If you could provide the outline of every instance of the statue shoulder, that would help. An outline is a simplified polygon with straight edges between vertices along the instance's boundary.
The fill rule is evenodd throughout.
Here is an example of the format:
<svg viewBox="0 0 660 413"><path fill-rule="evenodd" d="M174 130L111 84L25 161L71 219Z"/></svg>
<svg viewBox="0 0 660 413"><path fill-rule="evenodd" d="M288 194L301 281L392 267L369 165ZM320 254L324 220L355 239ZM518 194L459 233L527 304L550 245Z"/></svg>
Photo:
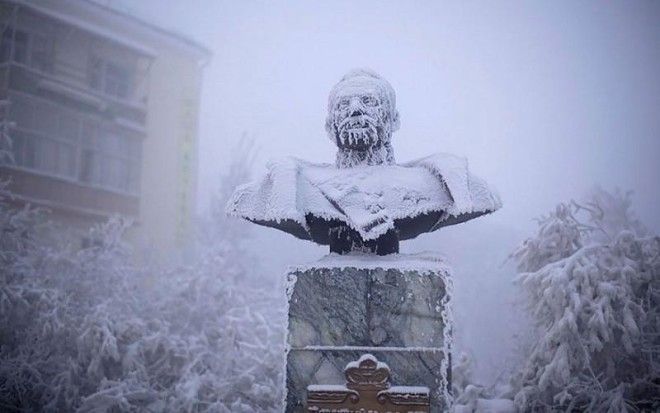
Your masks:
<svg viewBox="0 0 660 413"><path fill-rule="evenodd" d="M257 179L237 187L229 201L226 207L226 212L231 215L240 217L254 221L267 221L292 220L300 223L302 217L296 207L296 193L300 160L292 157L283 157L269 161L266 167L266 172Z"/></svg>
<svg viewBox="0 0 660 413"><path fill-rule="evenodd" d="M463 171L467 173L468 167L467 158L447 153L436 153L404 164L402 166L416 167L421 166L433 169L444 170L455 169L459 171Z"/></svg>
<svg viewBox="0 0 660 413"><path fill-rule="evenodd" d="M298 169L299 167L304 161L294 157L290 156L285 156L281 157L275 158L269 160L266 164L267 174L277 173L281 171L285 171L289 170Z"/></svg>
<svg viewBox="0 0 660 413"><path fill-rule="evenodd" d="M501 208L501 202L498 194L482 179L472 174L469 168L467 158L447 153L437 153L405 164L403 165L410 167L422 167L428 170L442 180L454 200L454 205L450 213L455 215L479 212L491 212Z"/></svg>
<svg viewBox="0 0 660 413"><path fill-rule="evenodd" d="M268 174L277 174L295 171L299 173L314 168L332 168L332 165L324 163L315 163L291 156L284 157L276 158L269 161L266 166Z"/></svg>
<svg viewBox="0 0 660 413"><path fill-rule="evenodd" d="M270 160L266 166L266 172L255 180L236 188L226 207L226 213L257 222L276 222L287 221L294 222L302 227L306 227L305 215L309 212L315 212L323 217L327 216L335 217L336 215L317 187L313 185L310 176L320 169L331 168L331 165L311 163L294 157L283 157Z"/></svg>

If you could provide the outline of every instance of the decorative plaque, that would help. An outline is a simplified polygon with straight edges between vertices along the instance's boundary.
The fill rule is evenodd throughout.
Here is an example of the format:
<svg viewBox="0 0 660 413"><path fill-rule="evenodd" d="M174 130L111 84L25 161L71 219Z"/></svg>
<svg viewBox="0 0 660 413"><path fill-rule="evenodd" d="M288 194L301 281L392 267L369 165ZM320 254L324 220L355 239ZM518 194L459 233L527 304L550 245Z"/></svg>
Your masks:
<svg viewBox="0 0 660 413"><path fill-rule="evenodd" d="M307 390L307 411L315 413L430 413L430 408L429 388L421 386L390 386L390 370L386 363L380 362L371 354L365 354L357 361L348 363L345 369L346 385L308 385Z"/></svg>

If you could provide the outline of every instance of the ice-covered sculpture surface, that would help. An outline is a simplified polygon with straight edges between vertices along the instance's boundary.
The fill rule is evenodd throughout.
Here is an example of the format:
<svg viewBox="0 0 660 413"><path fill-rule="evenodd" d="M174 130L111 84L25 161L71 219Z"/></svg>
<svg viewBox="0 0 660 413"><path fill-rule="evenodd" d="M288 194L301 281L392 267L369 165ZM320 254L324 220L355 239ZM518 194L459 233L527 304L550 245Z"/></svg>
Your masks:
<svg viewBox="0 0 660 413"><path fill-rule="evenodd" d="M260 180L238 187L227 207L227 212L258 224L280 229L299 238L330 246L330 251L342 254L354 251L371 252L381 255L397 252L399 242L445 226L460 223L497 210L501 205L499 198L484 181L470 174L466 159L447 154L438 154L403 164L396 164L391 144L391 134L399 128L399 121L395 93L390 84L372 71L360 69L347 73L332 89L328 102L327 133L338 148L336 165L311 163L291 157L269 163L267 173Z"/></svg>

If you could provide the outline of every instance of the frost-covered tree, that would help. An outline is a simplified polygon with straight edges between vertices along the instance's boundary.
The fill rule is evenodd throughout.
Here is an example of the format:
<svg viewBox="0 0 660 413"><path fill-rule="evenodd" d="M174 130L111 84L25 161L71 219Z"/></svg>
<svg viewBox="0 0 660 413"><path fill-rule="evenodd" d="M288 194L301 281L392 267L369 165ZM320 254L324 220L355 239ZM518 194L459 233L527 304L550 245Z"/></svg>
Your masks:
<svg viewBox="0 0 660 413"><path fill-rule="evenodd" d="M658 313L660 302L660 238L649 235L631 211L631 195L618 192L610 193L597 188L585 203L559 204L552 213L540 219L538 233L523 243L512 255L517 262L520 273L518 279L537 327L537 337L520 377L521 388L515 398L516 406L523 411L561 410L566 411L657 411L660 407L660 327Z"/></svg>
<svg viewBox="0 0 660 413"><path fill-rule="evenodd" d="M93 241L87 248L75 249L68 245L43 243L45 216L28 208L17 210L9 206L9 194L2 185L0 194L0 411L157 412L246 412L279 410L283 351L283 330L276 292L254 287L245 288L247 260L239 248L232 248L236 231L227 229L230 224L223 217L209 218L205 225L217 227L203 238L204 248L197 259L188 265L163 270L137 266L122 236L129 223L117 218L91 229L89 237ZM241 167L234 165L228 176L241 176ZM236 185L229 177L223 180L223 185ZM246 156L237 156L237 162L243 162Z"/></svg>
<svg viewBox="0 0 660 413"><path fill-rule="evenodd" d="M465 352L459 352L458 356L452 366L452 390L454 401L452 408L452 413L477 413L481 412L496 413L512 413L515 411L510 393L510 386L504 383L505 372L499 377L495 381L492 385L488 386L480 385L474 381L473 376L475 365L473 357L469 354Z"/></svg>
<svg viewBox="0 0 660 413"><path fill-rule="evenodd" d="M219 186L210 201L209 212L200 218L198 248L201 258L215 256L234 257L229 264L237 266L227 273L224 278L234 275L239 277L238 281L251 281L255 278L253 260L245 246L246 242L251 236L252 226L244 221L228 215L225 210L226 205L237 185L241 184L250 180L250 174L256 154L254 147L254 141L244 133L241 139L232 150L233 158L227 169L219 178Z"/></svg>

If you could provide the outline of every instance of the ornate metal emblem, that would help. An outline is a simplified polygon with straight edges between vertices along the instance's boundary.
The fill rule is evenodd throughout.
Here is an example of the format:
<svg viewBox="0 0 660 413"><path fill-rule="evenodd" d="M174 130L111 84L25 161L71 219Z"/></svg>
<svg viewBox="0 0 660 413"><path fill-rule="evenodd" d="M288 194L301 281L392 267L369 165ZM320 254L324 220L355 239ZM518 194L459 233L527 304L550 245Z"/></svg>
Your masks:
<svg viewBox="0 0 660 413"><path fill-rule="evenodd" d="M357 361L348 363L345 369L346 385L309 385L307 389L307 411L311 413L414 413L430 412L430 405L429 388L420 386L390 386L390 370L386 363L380 362L371 354L365 354Z"/></svg>

